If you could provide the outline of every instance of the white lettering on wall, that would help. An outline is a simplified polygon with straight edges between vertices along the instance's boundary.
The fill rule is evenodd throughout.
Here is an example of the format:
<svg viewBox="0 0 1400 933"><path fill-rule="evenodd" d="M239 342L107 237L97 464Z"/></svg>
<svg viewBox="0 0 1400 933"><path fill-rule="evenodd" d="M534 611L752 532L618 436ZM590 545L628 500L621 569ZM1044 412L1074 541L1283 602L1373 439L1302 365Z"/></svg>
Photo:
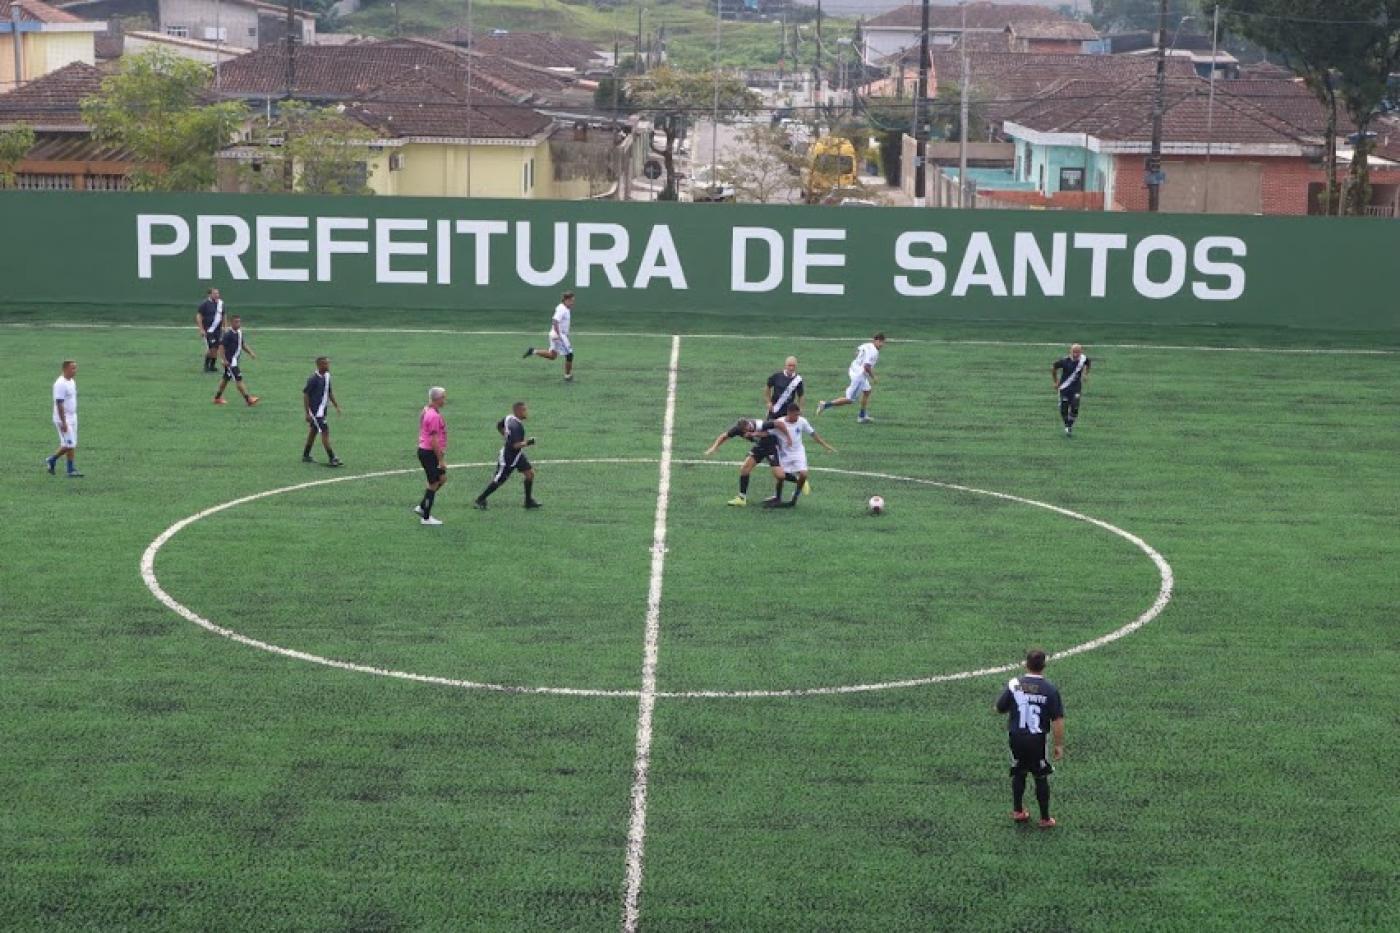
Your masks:
<svg viewBox="0 0 1400 933"><path fill-rule="evenodd" d="M558 222L554 224L552 264L542 272L532 265L531 232L531 223L523 221L516 224L515 244L516 248L516 273L521 282L531 286L548 287L559 284L568 273L569 227L568 223Z"/></svg>
<svg viewBox="0 0 1400 933"><path fill-rule="evenodd" d="M964 297L972 286L987 287L996 297L1006 297L1007 289L994 248L987 233L979 231L971 234L959 271L951 292L953 297Z"/></svg>
<svg viewBox="0 0 1400 933"><path fill-rule="evenodd" d="M261 281L279 281L304 282L310 280L307 268L280 268L273 265L275 256L282 253L293 254L308 254L311 246L306 238L276 239L273 234L279 231L306 231L309 227L309 219L304 216L258 216L256 220L257 277Z"/></svg>
<svg viewBox="0 0 1400 933"><path fill-rule="evenodd" d="M1142 296L1153 299L1169 298L1180 292L1185 283L1187 272L1187 254L1185 245L1178 238L1162 235L1151 235L1140 241L1134 250L1133 269L1133 284L1136 291ZM1160 281L1151 279L1149 267L1152 255L1159 252L1166 254L1169 260L1168 275Z"/></svg>
<svg viewBox="0 0 1400 933"><path fill-rule="evenodd" d="M1119 250L1127 248L1127 236L1122 234L1075 233L1073 244L1075 249L1087 249L1091 251L1091 276L1090 297L1105 298L1107 277L1107 255L1109 250Z"/></svg>
<svg viewBox="0 0 1400 933"><path fill-rule="evenodd" d="M1017 232L1014 237L1012 295L1019 297L1027 296L1028 273L1034 274L1040 292L1046 297L1063 297L1066 293L1066 264L1067 234L1054 232L1051 237L1051 256L1048 263L1035 234L1028 232Z"/></svg>
<svg viewBox="0 0 1400 933"><path fill-rule="evenodd" d="M946 271L942 262L932 256L914 255L913 246L927 246L929 252L936 254L946 253L947 245L946 238L941 234L929 231L906 231L896 239L896 264L900 269L910 272L922 273L928 277L928 281L922 284L916 284L911 276L901 275L894 276L894 287L899 294L910 297L926 297L940 294L946 286Z"/></svg>
<svg viewBox="0 0 1400 933"><path fill-rule="evenodd" d="M223 260L229 276L236 281L248 280L248 275L241 258L251 245L251 232L248 224L243 218L232 215L199 215L196 219L196 241L197 275L200 280L207 281L214 278L213 263L215 258ZM216 227L233 230L232 242L216 244L213 232Z"/></svg>
<svg viewBox="0 0 1400 933"><path fill-rule="evenodd" d="M632 288L646 288L653 279L666 279L674 289L684 290L688 287L682 265L668 225L661 224L653 227L647 243Z"/></svg>
<svg viewBox="0 0 1400 933"><path fill-rule="evenodd" d="M316 223L316 282L329 282L333 280L332 257L337 254L368 254L370 249L367 239L337 240L334 235L338 231L352 231L367 232L369 227L369 219L360 217L318 217Z"/></svg>
<svg viewBox="0 0 1400 933"><path fill-rule="evenodd" d="M578 287L590 287L592 279L592 269L596 266L602 270L612 288L625 290L626 284L621 271L621 263L627 259L630 240L628 230L620 224L606 223L578 223L576 233L576 283ZM610 245L603 247L595 246L595 240L600 238L611 240Z"/></svg>
<svg viewBox="0 0 1400 933"><path fill-rule="evenodd" d="M1194 265L1197 272L1204 276L1223 276L1227 281L1226 286L1217 288L1200 281L1194 282L1192 288L1194 296L1199 299L1227 301L1239 299L1245 292L1245 275L1243 267L1237 263L1216 261L1211 258L1211 250L1223 250L1233 257L1244 257L1248 254L1245 242L1241 238L1224 236L1207 236L1197 242L1194 249Z"/></svg>
<svg viewBox="0 0 1400 933"><path fill-rule="evenodd" d="M840 283L826 283L810 282L809 271L815 268L844 268L846 258L844 253L832 253L812 252L811 247L813 243L842 242L847 238L845 229L815 229L799 228L794 230L793 261L793 281L792 290L793 294L844 295L844 285Z"/></svg>
<svg viewBox="0 0 1400 933"><path fill-rule="evenodd" d="M178 256L188 248L190 240L190 230L185 220L177 215L161 214L137 214L137 245L138 279L148 279L152 278L152 258L158 256ZM170 242L157 243L152 235L157 226L168 228L174 232Z"/></svg>
<svg viewBox="0 0 1400 933"><path fill-rule="evenodd" d="M777 288L782 282L785 260L785 245L781 234L772 228L739 226L733 228L731 243L731 290L735 292L769 292ZM766 273L762 278L750 279L748 273L748 245L751 240L766 244L768 264Z"/></svg>

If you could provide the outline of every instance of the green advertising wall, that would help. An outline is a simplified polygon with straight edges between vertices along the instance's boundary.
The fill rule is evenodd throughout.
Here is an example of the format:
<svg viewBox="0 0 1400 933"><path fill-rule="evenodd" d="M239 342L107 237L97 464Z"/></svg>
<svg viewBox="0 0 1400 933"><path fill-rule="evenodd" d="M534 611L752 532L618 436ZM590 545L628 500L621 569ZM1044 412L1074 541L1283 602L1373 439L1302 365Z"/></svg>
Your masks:
<svg viewBox="0 0 1400 933"><path fill-rule="evenodd" d="M205 285L217 285L240 306L539 310L571 288L592 308L617 310L727 310L764 315L846 310L863 316L879 310L938 319L1266 325L1374 331L1400 330L1394 285L1400 265L1400 223L1386 220L809 207L236 195L168 195L5 192L0 195L0 302L7 304L81 303L111 306L196 303Z"/></svg>

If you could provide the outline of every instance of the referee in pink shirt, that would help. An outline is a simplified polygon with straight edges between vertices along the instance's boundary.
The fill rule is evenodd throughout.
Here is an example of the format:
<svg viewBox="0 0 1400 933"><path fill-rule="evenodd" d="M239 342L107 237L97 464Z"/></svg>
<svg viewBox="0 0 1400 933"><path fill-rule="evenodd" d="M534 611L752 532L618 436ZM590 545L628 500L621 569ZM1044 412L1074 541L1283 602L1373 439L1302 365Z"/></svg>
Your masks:
<svg viewBox="0 0 1400 933"><path fill-rule="evenodd" d="M420 524L436 526L444 523L431 515L436 493L445 482L447 477L445 455L447 435L445 422L440 412L446 400L446 390L441 387L432 387L428 394L428 403L421 412L418 446L418 457L427 477L427 487L421 501L413 510L420 518Z"/></svg>

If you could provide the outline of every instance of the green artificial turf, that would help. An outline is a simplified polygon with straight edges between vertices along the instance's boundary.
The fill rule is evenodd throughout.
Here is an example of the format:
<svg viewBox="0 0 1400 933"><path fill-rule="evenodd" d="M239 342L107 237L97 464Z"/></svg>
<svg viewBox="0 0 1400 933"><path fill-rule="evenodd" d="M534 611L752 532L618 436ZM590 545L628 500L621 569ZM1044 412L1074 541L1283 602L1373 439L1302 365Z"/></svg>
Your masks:
<svg viewBox="0 0 1400 933"><path fill-rule="evenodd" d="M1392 350L1392 337L1253 330L871 321L752 322L738 310L685 317L609 315L579 308L577 382L565 386L557 363L519 358L547 322L518 316L248 310L248 383L262 405L215 407L188 309L115 311L7 308L0 316L0 547L0 927L19 929L613 930L619 926L671 331L681 332L657 679L662 694L871 684L1012 663L1031 644L1059 651L1122 627L1153 604L1161 579L1144 552L1105 530L1041 508L944 487L830 471L871 472L973 487L1045 502L1119 526L1160 551L1176 573L1173 602L1142 631L1049 667L1067 703L1068 756L1054 779L1056 831L1012 827L1002 722L990 710L1004 676L832 696L657 700L640 917L643 930L1382 929L1400 907L1392 847L1400 826L1394 708L1400 551L1400 371L1393 353L1307 355L1309 347ZM812 400L840 392L855 342L876 325L890 329L868 426L846 408L813 419L836 455L808 444L816 485L795 510L730 509L742 440L701 463L704 448L737 417L758 415L765 377L797 352ZM458 680L623 692L603 697L481 691L378 677L270 654L205 631L158 603L140 578L141 553L170 524L217 504L272 489L381 471L402 472L301 488L209 515L170 538L154 562L161 587L196 614L250 638L336 660ZM430 384L447 386L451 474L436 506L442 528L417 525L416 416ZM518 477L474 512L499 442L492 425L517 398L530 403L540 512L523 511ZM331 420L343 471L301 463L300 389L317 354L329 353L344 414ZM64 356L79 360L81 480L45 476L39 461L54 447L47 392ZM1075 338L1096 361L1074 440L1061 436L1048 367ZM863 502L878 492L889 513L870 518ZM773 488L759 470L751 499Z"/></svg>

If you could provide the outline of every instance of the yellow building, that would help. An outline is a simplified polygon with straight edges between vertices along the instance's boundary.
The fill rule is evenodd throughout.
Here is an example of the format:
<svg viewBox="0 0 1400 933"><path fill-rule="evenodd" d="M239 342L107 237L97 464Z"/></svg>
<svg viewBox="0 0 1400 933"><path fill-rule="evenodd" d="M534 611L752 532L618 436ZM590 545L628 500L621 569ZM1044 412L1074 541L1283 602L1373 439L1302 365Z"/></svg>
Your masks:
<svg viewBox="0 0 1400 933"><path fill-rule="evenodd" d="M386 101L368 101L348 109L345 113L380 134L366 183L378 194L391 195L516 198L553 198L559 196L554 189L554 170L549 143L553 120L527 108L499 104L492 106Z"/></svg>
<svg viewBox="0 0 1400 933"><path fill-rule="evenodd" d="M87 21L38 0L0 0L0 93L13 90L18 86L77 62L95 65L95 34L105 29L104 23Z"/></svg>

